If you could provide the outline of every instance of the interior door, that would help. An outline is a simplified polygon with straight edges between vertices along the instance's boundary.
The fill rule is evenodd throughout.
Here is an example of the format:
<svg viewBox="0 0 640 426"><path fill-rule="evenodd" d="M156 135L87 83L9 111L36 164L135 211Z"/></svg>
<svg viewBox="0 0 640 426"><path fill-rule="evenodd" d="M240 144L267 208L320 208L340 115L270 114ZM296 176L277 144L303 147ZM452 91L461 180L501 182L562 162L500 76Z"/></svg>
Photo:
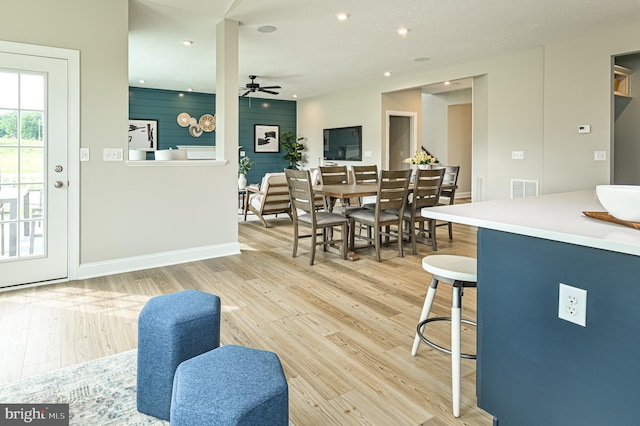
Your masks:
<svg viewBox="0 0 640 426"><path fill-rule="evenodd" d="M0 287L60 279L68 277L68 241L67 217L68 213L67 174L68 97L67 65L66 60L12 53L0 52L0 252Z"/></svg>

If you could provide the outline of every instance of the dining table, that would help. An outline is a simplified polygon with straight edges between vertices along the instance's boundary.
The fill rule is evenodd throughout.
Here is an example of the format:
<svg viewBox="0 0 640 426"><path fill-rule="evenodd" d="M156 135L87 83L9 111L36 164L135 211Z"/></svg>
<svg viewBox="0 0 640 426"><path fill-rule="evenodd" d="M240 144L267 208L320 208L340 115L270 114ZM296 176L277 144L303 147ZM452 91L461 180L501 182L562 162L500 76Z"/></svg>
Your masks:
<svg viewBox="0 0 640 426"><path fill-rule="evenodd" d="M313 187L314 193L323 195L329 198L328 210L332 212L335 203L338 199L344 201L354 198L377 195L378 189L378 183L349 183L347 184L337 184L317 185Z"/></svg>

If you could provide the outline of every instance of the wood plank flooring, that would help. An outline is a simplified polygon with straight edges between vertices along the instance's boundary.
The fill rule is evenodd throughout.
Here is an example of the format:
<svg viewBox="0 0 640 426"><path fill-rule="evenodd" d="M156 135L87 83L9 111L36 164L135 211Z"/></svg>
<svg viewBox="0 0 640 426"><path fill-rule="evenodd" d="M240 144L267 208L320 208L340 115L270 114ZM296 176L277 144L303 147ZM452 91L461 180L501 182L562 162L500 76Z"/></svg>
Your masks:
<svg viewBox="0 0 640 426"><path fill-rule="evenodd" d="M410 354L416 326L430 278L421 267L421 257L434 253L429 246L418 244L418 255L411 255L410 244L405 244L405 257L399 259L395 243L382 249L383 262L376 262L373 248L359 250L360 261L343 261L336 253L317 251L315 265L309 266L309 241L301 240L297 258L292 258L292 227L287 217L270 219L271 228L264 228L258 221L239 224L239 237L243 253L239 255L111 276L0 293L0 382L6 382L131 349L137 347L137 316L147 300L154 296L187 289L197 289L219 295L222 301L221 341L225 344L236 344L274 351L280 356L289 383L291 420L297 425L492 425L492 417L476 406L475 385L475 360L462 360L461 418L455 419L451 412L450 357L421 344L416 358ZM454 224L454 240L448 240L446 227L438 228L438 254L460 254L476 257L476 229ZM433 315L450 316L450 286L442 285L434 302ZM463 318L475 320L476 294L474 289L464 291ZM430 324L434 339L449 347L449 322ZM475 328L463 325L463 352L475 352Z"/></svg>

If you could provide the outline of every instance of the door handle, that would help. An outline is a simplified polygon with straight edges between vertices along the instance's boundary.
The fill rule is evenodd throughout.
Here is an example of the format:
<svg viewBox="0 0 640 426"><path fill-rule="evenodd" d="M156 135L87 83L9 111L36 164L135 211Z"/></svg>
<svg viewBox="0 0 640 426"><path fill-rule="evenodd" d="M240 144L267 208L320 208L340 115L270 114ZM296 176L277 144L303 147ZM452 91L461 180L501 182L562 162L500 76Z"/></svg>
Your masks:
<svg viewBox="0 0 640 426"><path fill-rule="evenodd" d="M54 183L54 187L57 188L62 188L64 185L62 181L57 181Z"/></svg>

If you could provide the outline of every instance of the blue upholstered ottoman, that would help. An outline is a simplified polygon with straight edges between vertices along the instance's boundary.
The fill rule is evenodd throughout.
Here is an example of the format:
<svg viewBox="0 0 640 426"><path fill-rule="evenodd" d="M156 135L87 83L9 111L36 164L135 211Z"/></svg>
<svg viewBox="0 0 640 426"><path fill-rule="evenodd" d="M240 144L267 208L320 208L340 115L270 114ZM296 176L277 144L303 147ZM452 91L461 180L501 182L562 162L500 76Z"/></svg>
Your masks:
<svg viewBox="0 0 640 426"><path fill-rule="evenodd" d="M205 426L209 425L224 426L234 425L253 426L288 426L288 387L280 361L276 353L232 345L227 345L211 351L183 362L177 368L174 380L171 407L171 426Z"/></svg>
<svg viewBox="0 0 640 426"><path fill-rule="evenodd" d="M181 362L219 347L220 337L220 311L221 303L218 296L194 290L187 290L179 292L155 297L149 300L140 313L138 325L137 397L137 409L141 412L168 421L170 416L171 395L175 370Z"/></svg>

